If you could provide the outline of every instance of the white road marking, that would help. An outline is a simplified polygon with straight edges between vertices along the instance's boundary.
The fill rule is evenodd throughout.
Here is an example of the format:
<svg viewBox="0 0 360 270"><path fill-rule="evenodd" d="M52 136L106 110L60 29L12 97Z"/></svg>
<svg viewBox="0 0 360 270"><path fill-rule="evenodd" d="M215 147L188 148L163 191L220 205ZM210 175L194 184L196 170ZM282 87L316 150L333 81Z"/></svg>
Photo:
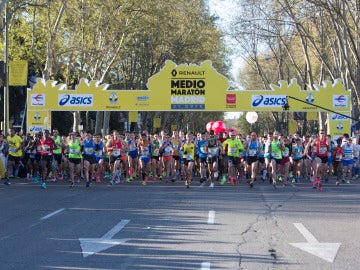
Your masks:
<svg viewBox="0 0 360 270"><path fill-rule="evenodd" d="M208 218L208 222L206 223L210 224L214 224L215 222L215 211L211 210L210 212L209 210Z"/></svg>
<svg viewBox="0 0 360 270"><path fill-rule="evenodd" d="M201 270L210 270L211 263L209 262L202 262L201 266Z"/></svg>
<svg viewBox="0 0 360 270"><path fill-rule="evenodd" d="M316 256L326 261L333 263L340 247L341 243L320 243L305 227L302 223L294 223L294 226L297 228L307 241L308 242L298 243L288 243L291 245L300 249Z"/></svg>
<svg viewBox="0 0 360 270"><path fill-rule="evenodd" d="M49 214L41 218L40 220L44 220L49 218L65 210L65 208L62 208Z"/></svg>
<svg viewBox="0 0 360 270"><path fill-rule="evenodd" d="M79 238L81 248L82 248L83 257L85 258L86 257L102 251L125 242L129 241L129 239L112 239L112 237L125 227L130 221L131 220L122 220L116 225L102 237L100 238Z"/></svg>

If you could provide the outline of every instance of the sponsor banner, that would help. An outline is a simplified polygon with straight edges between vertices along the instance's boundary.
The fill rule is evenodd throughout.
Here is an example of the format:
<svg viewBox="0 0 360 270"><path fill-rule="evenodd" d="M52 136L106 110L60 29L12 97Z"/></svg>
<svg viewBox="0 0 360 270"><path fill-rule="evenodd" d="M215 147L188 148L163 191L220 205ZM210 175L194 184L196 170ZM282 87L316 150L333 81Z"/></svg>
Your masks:
<svg viewBox="0 0 360 270"><path fill-rule="evenodd" d="M280 81L278 85L270 84L270 90L229 90L229 83L227 78L217 72L213 67L211 61L205 61L199 65L191 64L176 65L173 61L166 61L165 65L160 71L149 78L145 90L136 90L132 89L124 90L107 90L108 85L82 79L75 90L67 90L66 86L57 84L53 81L38 80L32 89L28 89L28 110L35 110L39 109L57 111L76 111L80 110L103 111L219 111L223 112L272 111L282 111L285 104L289 105L289 111L296 112L317 112L323 110L317 106L338 111L351 111L350 92L345 89L340 80L335 80L334 83L326 82L320 85L314 85L314 90L302 90L296 80L286 81Z"/></svg>

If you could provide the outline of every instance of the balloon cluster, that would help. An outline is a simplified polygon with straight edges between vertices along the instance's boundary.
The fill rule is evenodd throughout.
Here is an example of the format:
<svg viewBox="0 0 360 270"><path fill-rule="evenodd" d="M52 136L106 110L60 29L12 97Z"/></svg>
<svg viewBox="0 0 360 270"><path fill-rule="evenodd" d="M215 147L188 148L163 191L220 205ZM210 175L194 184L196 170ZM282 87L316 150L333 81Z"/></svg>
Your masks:
<svg viewBox="0 0 360 270"><path fill-rule="evenodd" d="M208 122L206 126L206 130L209 131L207 132L214 131L215 134L223 133L223 132L227 131L225 123L221 121L216 121L214 122Z"/></svg>

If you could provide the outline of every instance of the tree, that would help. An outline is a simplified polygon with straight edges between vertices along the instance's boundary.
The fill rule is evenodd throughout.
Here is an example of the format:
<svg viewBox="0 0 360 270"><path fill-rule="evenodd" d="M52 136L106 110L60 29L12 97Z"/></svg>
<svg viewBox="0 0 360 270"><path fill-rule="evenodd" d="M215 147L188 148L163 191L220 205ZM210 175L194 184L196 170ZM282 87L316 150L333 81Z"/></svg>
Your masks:
<svg viewBox="0 0 360 270"><path fill-rule="evenodd" d="M221 34L214 25L215 19L209 15L204 1L169 0L164 2L159 0L149 1L128 0L92 1L76 0L72 1L60 0L46 1L32 0L26 1L11 1L11 59L29 59L32 74L36 73L46 79L56 80L67 85L74 90L81 77L110 84L109 90L119 86L123 89L145 89L147 80L152 75L160 70L166 60L170 59L177 63L198 63L211 58L214 66L222 73L226 75L228 69L225 60L225 49L221 39ZM159 114L167 124L178 119L194 118L195 113L185 113L179 114L159 112L153 113L145 112L143 121L148 121ZM113 118L110 113L97 112L95 132L99 132L101 128L105 130L109 128L109 120ZM78 126L77 121L81 121L86 125L89 121L90 113L86 114L85 119L80 120L78 112L74 112L74 127Z"/></svg>

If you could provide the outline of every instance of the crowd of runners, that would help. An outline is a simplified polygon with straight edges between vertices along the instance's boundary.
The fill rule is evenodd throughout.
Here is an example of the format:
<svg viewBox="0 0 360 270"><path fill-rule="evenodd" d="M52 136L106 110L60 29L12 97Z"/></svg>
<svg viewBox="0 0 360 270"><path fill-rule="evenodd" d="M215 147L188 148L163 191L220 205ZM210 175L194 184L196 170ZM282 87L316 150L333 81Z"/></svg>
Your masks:
<svg viewBox="0 0 360 270"><path fill-rule="evenodd" d="M236 130L215 134L211 132L202 132L197 134L174 131L170 134L162 131L158 134L127 132L123 134L117 131L105 136L84 132L80 134L73 132L66 136L59 134L59 130L55 128L51 133L47 130L33 135L29 134L23 137L17 135L14 129L10 129L8 135L0 134L0 174L5 184L10 185L10 178L19 178L19 170L25 172L27 180L39 183L42 188L46 188L46 182L69 181L70 188L81 182L88 188L94 182L107 182L111 185L136 181L146 186L149 180L169 182L182 181L188 189L195 181L202 185L208 185L212 188L217 185L235 185L243 180L251 189L257 181L269 182L274 187L290 183L309 182L314 189L322 190L323 185L333 174L337 185L344 183L348 184L359 175L359 159L360 145L357 137L351 138L346 134L334 140L322 130L317 134L302 137L297 133L285 137L277 131L259 136L254 132L245 135L237 134Z"/></svg>

